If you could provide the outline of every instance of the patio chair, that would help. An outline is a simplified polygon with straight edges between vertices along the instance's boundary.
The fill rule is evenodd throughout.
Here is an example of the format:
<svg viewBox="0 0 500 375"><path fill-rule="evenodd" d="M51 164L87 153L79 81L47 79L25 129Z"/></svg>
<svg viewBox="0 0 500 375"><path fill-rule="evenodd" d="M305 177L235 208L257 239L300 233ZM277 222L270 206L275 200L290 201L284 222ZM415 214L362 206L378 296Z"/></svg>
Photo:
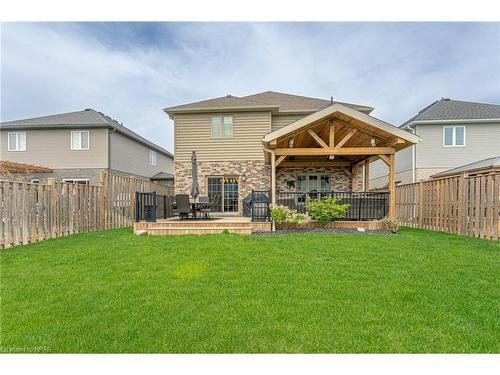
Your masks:
<svg viewBox="0 0 500 375"><path fill-rule="evenodd" d="M211 204L210 206L210 201L209 197L199 197L199 202L201 203L199 212L207 219L209 219L209 215L212 211Z"/></svg>
<svg viewBox="0 0 500 375"><path fill-rule="evenodd" d="M176 204L176 210L180 220L184 218L189 218L189 214L191 213L191 205L189 201L189 195L187 194L180 194L175 196Z"/></svg>
<svg viewBox="0 0 500 375"><path fill-rule="evenodd" d="M211 203L210 210L211 213L216 212L217 212L217 208L218 209L221 202L221 195L219 194L215 194ZM222 209L220 206L220 210L222 211Z"/></svg>

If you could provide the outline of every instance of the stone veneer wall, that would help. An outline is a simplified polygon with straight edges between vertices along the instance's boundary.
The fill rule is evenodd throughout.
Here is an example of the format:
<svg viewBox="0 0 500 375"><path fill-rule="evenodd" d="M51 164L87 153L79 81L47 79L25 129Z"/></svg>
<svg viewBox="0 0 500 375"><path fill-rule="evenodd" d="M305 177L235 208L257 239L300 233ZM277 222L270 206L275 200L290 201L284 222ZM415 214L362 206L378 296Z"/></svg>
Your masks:
<svg viewBox="0 0 500 375"><path fill-rule="evenodd" d="M208 193L207 188L207 176L233 176L239 178L239 214L242 214L242 205L241 200L247 196L253 190L270 190L270 166L266 165L264 161L198 161L198 179L201 195L205 197ZM192 180L191 173L191 162L179 162L175 161L175 194L190 194Z"/></svg>
<svg viewBox="0 0 500 375"><path fill-rule="evenodd" d="M364 190L363 181L364 168L363 165L359 165L355 174L353 175L352 180L352 191L355 192L359 192Z"/></svg>
<svg viewBox="0 0 500 375"><path fill-rule="evenodd" d="M314 168L286 168L277 170L277 190L283 192L296 192L297 175L304 174L330 174L330 189L333 191L345 192L354 191L362 191L363 187L362 177L363 169L361 166L358 170L354 180L354 184L352 183L351 178L340 169L322 168ZM288 186L288 181L294 181L294 186L292 187Z"/></svg>

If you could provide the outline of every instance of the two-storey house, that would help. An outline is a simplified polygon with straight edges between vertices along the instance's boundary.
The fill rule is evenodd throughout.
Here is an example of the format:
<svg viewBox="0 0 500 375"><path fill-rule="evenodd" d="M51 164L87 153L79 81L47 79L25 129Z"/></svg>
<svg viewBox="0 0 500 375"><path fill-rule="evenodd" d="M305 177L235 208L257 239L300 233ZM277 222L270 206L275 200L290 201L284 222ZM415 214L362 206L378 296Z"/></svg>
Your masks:
<svg viewBox="0 0 500 375"><path fill-rule="evenodd" d="M378 157L393 166L394 152L418 142L418 137L371 116L373 108L368 106L280 93L270 91L242 97L227 96L163 109L174 121L175 193L189 193L191 189L191 157L194 150L197 157L198 176L201 193L213 199L217 194L222 197L216 210L226 213L242 214L242 200L253 191L271 191L272 203L293 203L294 207L304 203L304 194L314 193L363 191L367 186L368 163Z"/></svg>
<svg viewBox="0 0 500 375"><path fill-rule="evenodd" d="M485 159L500 156L500 105L462 101L446 99L441 99L424 108L415 116L399 127L420 137L420 142L397 153L396 158L396 183L402 184L420 181L447 170ZM389 173L381 161L373 163L370 173L370 188L381 188L387 186Z"/></svg>
<svg viewBox="0 0 500 375"><path fill-rule="evenodd" d="M154 180L163 181L167 184L173 184L173 155L163 148L145 139L115 120L93 109L87 109L82 111L4 122L0 123L0 160L45 168L49 172L41 173L32 172L24 173L15 173L14 178L37 182L45 182L49 176L59 180L78 183L98 183L100 171L104 170L118 174L131 175ZM35 171L40 168L30 168Z"/></svg>

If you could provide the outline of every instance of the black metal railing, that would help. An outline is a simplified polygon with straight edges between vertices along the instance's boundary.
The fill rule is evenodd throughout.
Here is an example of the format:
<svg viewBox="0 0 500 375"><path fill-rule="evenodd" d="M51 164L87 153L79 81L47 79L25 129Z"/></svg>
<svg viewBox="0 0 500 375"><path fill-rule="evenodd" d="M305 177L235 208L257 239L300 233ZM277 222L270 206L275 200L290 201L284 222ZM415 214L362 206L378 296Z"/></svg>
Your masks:
<svg viewBox="0 0 500 375"><path fill-rule="evenodd" d="M156 194L156 192L135 192L135 222L144 221L149 221L153 222L157 219L165 219L174 216L173 209L174 197L170 195L164 195Z"/></svg>
<svg viewBox="0 0 500 375"><path fill-rule="evenodd" d="M389 206L389 192L330 192L276 192L276 204L285 206L300 213L307 213L307 203L311 200L316 200L328 197L339 198L338 204L343 204L348 203L349 207L344 218L346 220L378 220L387 215ZM271 201L270 196L270 191L252 191L252 221L265 221L269 220L270 213L269 206ZM254 193L257 199L254 204Z"/></svg>

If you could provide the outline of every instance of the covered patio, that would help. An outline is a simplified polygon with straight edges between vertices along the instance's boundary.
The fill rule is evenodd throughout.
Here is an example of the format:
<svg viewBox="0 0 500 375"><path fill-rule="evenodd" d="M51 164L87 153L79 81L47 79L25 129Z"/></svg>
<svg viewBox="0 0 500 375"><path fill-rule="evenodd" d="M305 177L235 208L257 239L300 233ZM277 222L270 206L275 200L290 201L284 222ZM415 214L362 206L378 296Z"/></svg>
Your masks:
<svg viewBox="0 0 500 375"><path fill-rule="evenodd" d="M418 137L369 115L355 110L341 104L337 103L265 135L262 142L267 161L271 168L271 188L270 192L272 204L283 204L299 211L303 210L307 200L330 195L339 197L352 204L356 202L359 212L364 211L360 219L381 219L384 215L395 216L395 153L418 142ZM369 192L369 163L379 159L383 160L389 170L388 205L387 212L381 210L380 202L383 198L382 193ZM378 200L377 207L372 206Z"/></svg>

